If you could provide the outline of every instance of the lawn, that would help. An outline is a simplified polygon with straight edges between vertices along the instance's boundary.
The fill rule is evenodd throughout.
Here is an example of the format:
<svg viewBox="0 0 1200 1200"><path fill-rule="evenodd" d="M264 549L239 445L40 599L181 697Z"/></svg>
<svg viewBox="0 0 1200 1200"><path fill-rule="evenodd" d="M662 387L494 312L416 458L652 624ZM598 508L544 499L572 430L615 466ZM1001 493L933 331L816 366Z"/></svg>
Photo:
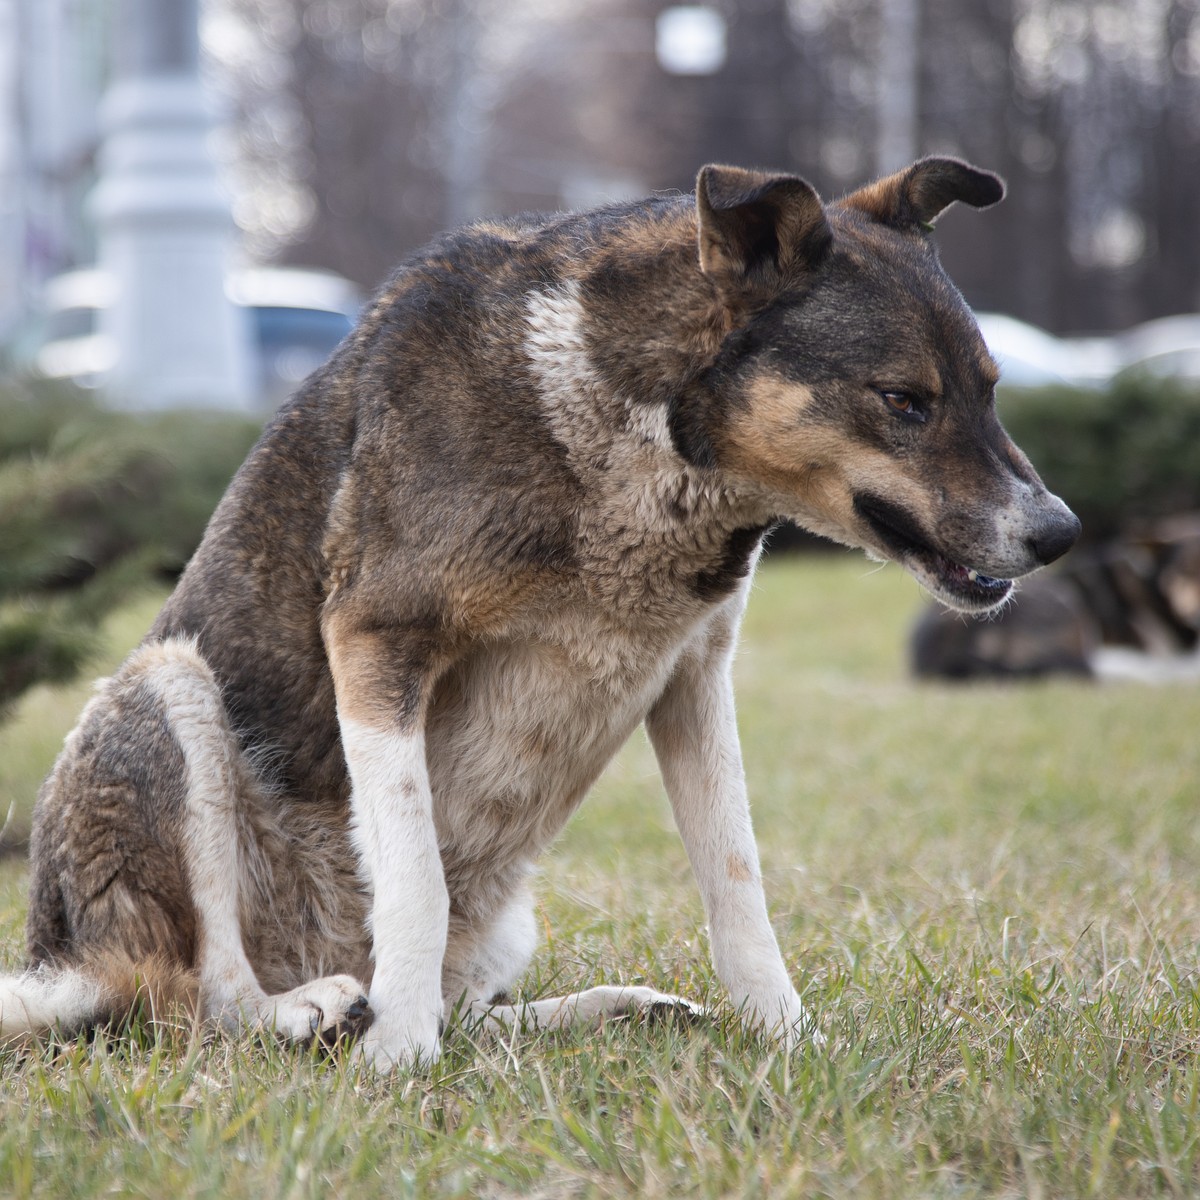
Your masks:
<svg viewBox="0 0 1200 1200"><path fill-rule="evenodd" d="M904 575L840 555L768 562L759 574L738 662L739 716L773 919L797 982L828 1036L826 1051L785 1056L740 1031L724 1012L702 1025L613 1023L599 1033L530 1037L475 1047L461 1030L450 1030L441 1064L419 1077L382 1081L307 1054L170 1030L0 1056L0 1195L193 1197L818 1196L854 1197L1185 1196L1200 1193L1200 821L1200 691L1055 683L966 689L913 684L905 675L903 637L921 598ZM647 982L718 1004L697 896L645 740L638 734L546 860L537 884L546 937L527 990L544 993L609 981ZM14 805L10 836L26 829L31 796L88 689L35 692L0 735L0 798ZM20 963L25 867L14 857L0 863L0 960ZM113 621L113 657L150 621L151 598Z"/></svg>

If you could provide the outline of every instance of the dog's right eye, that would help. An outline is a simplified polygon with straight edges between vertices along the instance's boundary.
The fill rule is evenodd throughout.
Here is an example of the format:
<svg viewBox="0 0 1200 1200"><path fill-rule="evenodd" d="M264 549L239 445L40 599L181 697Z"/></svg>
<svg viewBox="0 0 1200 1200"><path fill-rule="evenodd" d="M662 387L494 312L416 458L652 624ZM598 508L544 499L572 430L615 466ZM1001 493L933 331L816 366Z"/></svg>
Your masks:
<svg viewBox="0 0 1200 1200"><path fill-rule="evenodd" d="M920 422L925 422L925 413L912 393L895 389L880 389L880 394L891 411L905 419Z"/></svg>

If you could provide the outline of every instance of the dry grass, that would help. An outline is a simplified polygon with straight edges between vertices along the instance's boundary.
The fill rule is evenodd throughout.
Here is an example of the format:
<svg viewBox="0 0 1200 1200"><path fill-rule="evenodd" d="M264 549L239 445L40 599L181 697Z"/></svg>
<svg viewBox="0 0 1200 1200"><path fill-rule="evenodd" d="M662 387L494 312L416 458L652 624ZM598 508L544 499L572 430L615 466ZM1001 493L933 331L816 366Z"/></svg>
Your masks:
<svg viewBox="0 0 1200 1200"><path fill-rule="evenodd" d="M738 666L741 726L773 914L794 973L831 1039L827 1054L781 1057L722 1019L695 1028L611 1026L601 1033L474 1047L452 1030L441 1065L425 1077L381 1083L303 1054L137 1027L132 1039L1 1056L0 1194L192 1196L767 1196L926 1197L1195 1195L1200 1188L1198 1034L1200 694L1189 688L1140 689L1063 684L965 690L913 685L904 676L901 640L918 598L904 577L841 558L770 563L761 573ZM539 885L547 936L529 991L624 978L718 999L704 947L701 910L643 738L634 739L546 863ZM39 692L0 737L0 787L21 814L81 699L77 688L66 698ZM0 869L0 952L19 960L23 867L14 860ZM129 642L152 610L126 614L118 640Z"/></svg>

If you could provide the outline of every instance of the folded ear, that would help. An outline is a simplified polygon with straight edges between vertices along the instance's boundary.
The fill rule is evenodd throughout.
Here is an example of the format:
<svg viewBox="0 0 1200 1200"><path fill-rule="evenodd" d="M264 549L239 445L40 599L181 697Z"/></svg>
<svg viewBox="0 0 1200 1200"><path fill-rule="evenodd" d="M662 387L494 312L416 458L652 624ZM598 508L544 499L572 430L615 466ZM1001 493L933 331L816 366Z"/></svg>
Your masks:
<svg viewBox="0 0 1200 1200"><path fill-rule="evenodd" d="M981 170L954 158L930 157L919 161L907 169L863 187L839 201L840 205L859 209L878 222L899 228L929 226L943 210L958 200L977 208L989 207L1004 198L1004 182L995 174Z"/></svg>
<svg viewBox="0 0 1200 1200"><path fill-rule="evenodd" d="M787 276L815 266L827 253L833 237L819 197L811 186L796 176L770 174L711 164L700 171L696 188L700 267L723 291L740 293L777 291Z"/></svg>

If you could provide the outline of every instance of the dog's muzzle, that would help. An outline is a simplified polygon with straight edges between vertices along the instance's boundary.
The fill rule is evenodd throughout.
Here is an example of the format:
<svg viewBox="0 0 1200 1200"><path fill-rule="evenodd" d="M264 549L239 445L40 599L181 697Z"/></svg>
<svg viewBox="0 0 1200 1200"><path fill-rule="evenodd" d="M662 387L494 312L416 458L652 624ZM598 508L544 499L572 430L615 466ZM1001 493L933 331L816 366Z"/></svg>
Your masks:
<svg viewBox="0 0 1200 1200"><path fill-rule="evenodd" d="M943 551L904 509L875 495L859 494L854 499L855 511L871 530L874 539L887 556L903 566L942 603L961 610L980 613L998 608L1012 593L1014 579L1060 558L1077 540L1081 528L1077 517L1056 498L1045 493L1046 504L1040 506L1032 527L1026 517L1015 554L1004 554L997 558L1012 575L992 574L981 568L986 566L995 571L993 564L965 562Z"/></svg>

